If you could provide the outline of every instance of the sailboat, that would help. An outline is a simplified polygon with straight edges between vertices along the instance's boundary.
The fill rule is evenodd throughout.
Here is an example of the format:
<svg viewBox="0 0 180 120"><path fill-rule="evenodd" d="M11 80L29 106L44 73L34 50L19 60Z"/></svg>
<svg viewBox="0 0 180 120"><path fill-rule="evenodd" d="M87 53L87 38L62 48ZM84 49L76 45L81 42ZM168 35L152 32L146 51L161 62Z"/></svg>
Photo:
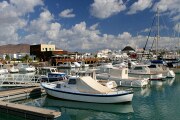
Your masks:
<svg viewBox="0 0 180 120"><path fill-rule="evenodd" d="M171 70L164 65L166 65L164 61L162 59L158 59L159 54L158 47L159 49L158 43L160 39L160 34L159 19L159 15L160 17L159 13L159 9L157 7L157 16L156 14L157 20L157 30L156 39L154 39L155 41L155 56L156 56L154 60L150 60L150 64L149 69L150 67L150 72L157 73L161 73L163 76L164 77L172 78L175 77L175 74L173 70ZM147 39L144 49L144 51L147 44L148 40L148 39ZM152 26L155 20L155 17L152 24ZM149 36L147 37L149 38ZM151 30L150 31L151 33ZM150 36L150 33L149 34Z"/></svg>

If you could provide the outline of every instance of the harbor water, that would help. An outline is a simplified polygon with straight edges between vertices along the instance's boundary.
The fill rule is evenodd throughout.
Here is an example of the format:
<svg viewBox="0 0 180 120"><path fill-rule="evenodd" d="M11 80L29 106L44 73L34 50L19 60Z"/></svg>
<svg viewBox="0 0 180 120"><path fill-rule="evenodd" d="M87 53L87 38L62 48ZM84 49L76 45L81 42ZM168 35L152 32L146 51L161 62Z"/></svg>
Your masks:
<svg viewBox="0 0 180 120"><path fill-rule="evenodd" d="M20 101L15 101L18 103L23 104L51 109L56 110L61 112L61 116L56 120L151 120L149 119L156 120L179 120L180 116L179 112L180 108L180 74L177 74L175 79L168 79L164 81L158 81L160 82L155 81L150 83L147 87L143 88L133 88L134 92L134 94L132 102L128 103L108 104L100 104L92 103L78 102L59 99L57 99L53 97L47 96L43 96L40 98L24 100ZM0 120L20 119L22 120L22 118L18 118L10 115L6 115L1 113L0 116Z"/></svg>

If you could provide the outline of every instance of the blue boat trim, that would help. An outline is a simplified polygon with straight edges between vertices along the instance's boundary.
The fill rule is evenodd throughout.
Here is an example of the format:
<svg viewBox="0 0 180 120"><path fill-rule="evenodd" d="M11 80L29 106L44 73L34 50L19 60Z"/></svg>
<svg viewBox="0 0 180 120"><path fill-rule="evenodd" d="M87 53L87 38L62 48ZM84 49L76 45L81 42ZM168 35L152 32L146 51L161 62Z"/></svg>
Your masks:
<svg viewBox="0 0 180 120"><path fill-rule="evenodd" d="M102 94L104 95L97 94L99 95L93 94L95 95L91 94L87 94L77 93L68 92L57 90L51 89L44 86L43 85L44 88L50 90L58 92L70 94L77 95L88 96L101 97L110 97L121 96L131 94L134 92L132 91L125 93L120 94L108 95L106 95Z"/></svg>

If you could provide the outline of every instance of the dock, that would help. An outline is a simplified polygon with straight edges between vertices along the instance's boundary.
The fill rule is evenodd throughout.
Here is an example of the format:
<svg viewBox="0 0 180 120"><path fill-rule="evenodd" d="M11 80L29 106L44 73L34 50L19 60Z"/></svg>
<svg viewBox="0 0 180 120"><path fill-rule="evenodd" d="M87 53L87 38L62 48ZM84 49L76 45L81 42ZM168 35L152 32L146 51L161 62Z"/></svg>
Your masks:
<svg viewBox="0 0 180 120"><path fill-rule="evenodd" d="M11 114L13 115L22 117L26 119L41 120L52 120L60 116L62 114L58 111L45 109L43 108L36 107L24 105L21 104L9 103L9 101L13 101L30 98L33 96L42 95L44 93L45 95L45 90L40 87L26 87L22 88L21 86L21 88L17 88L13 89L5 90L0 91L0 112L7 114Z"/></svg>
<svg viewBox="0 0 180 120"><path fill-rule="evenodd" d="M41 120L52 120L60 116L62 114L58 111L45 109L43 108L41 108L30 106L19 104L11 103L0 101L0 112L8 114L10 114L14 115L19 116L26 119Z"/></svg>
<svg viewBox="0 0 180 120"><path fill-rule="evenodd" d="M26 99L31 97L32 96L36 96L40 95L39 96L43 94L45 94L45 93L44 89L42 89L39 87L23 87L25 88L20 88L12 89L8 90L0 91L0 100L3 101L13 101L21 99Z"/></svg>

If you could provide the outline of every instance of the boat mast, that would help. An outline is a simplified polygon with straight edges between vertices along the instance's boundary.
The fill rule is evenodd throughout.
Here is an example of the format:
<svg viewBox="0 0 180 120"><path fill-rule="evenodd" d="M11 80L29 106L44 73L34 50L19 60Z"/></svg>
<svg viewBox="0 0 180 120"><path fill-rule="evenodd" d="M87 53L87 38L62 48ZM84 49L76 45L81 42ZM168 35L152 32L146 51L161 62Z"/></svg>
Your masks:
<svg viewBox="0 0 180 120"><path fill-rule="evenodd" d="M158 55L158 42L160 38L159 31L159 8L157 8L157 33L156 46L155 44L156 50L156 58Z"/></svg>

